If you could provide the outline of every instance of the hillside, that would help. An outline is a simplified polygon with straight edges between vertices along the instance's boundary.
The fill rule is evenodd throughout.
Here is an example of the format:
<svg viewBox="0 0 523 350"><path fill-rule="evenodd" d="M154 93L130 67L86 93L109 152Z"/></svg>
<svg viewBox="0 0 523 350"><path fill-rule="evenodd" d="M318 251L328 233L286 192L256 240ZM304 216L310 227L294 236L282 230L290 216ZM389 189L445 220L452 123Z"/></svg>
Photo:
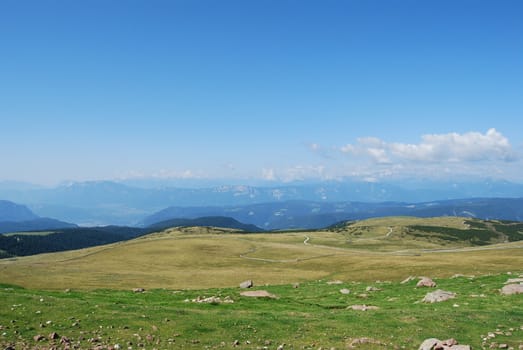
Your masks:
<svg viewBox="0 0 523 350"><path fill-rule="evenodd" d="M243 231L248 232L262 232L263 230L258 227L254 225L244 224L232 218L228 217L216 216L210 217L204 217L192 219L174 219L163 221L149 225L147 228L150 230L161 230L173 227L193 227L197 226L202 227L213 227L234 229Z"/></svg>
<svg viewBox="0 0 523 350"><path fill-rule="evenodd" d="M11 221L0 222L0 234L6 233L21 232L33 231L50 230L62 229L67 228L73 228L77 227L77 225L53 219L49 218L37 218L32 220L15 222Z"/></svg>
<svg viewBox="0 0 523 350"><path fill-rule="evenodd" d="M142 229L125 227L110 226L106 227L86 228L77 228L79 227L61 229L30 232L16 232L8 234L0 235L0 258L24 256L52 252L58 252L108 244L131 239L147 232Z"/></svg>
<svg viewBox="0 0 523 350"><path fill-rule="evenodd" d="M75 288L87 289L98 288L205 288L234 286L244 279L253 279L262 284L278 284L309 280L332 279L373 281L378 280L401 279L411 275L451 276L455 274L480 274L512 270L523 265L523 242L495 243L523 238L521 223L473 220L462 218L435 218L431 219L403 218L384 218L357 222L327 230L277 233L237 234L229 231L224 235L217 229L170 229L128 241L80 250L0 260L1 281L29 287L52 289ZM56 285L53 279L48 279L49 273L58 276L67 284ZM483 244L487 241L483 236L488 237L488 247Z"/></svg>
<svg viewBox="0 0 523 350"><path fill-rule="evenodd" d="M0 258L19 256L24 256L43 253L65 251L96 246L128 240L148 233L162 230L172 227L213 227L225 229L219 232L259 232L264 231L255 226L241 223L231 218L225 217L204 217L195 219L181 219L164 221L144 228L113 226L95 227L86 228L50 219L39 218L28 222L6 223L0 223L0 233L5 232L10 234L0 235Z"/></svg>
<svg viewBox="0 0 523 350"><path fill-rule="evenodd" d="M4 222L6 221L11 222L26 221L36 219L39 217L26 207L26 206L14 203L10 201L0 200L0 222Z"/></svg>

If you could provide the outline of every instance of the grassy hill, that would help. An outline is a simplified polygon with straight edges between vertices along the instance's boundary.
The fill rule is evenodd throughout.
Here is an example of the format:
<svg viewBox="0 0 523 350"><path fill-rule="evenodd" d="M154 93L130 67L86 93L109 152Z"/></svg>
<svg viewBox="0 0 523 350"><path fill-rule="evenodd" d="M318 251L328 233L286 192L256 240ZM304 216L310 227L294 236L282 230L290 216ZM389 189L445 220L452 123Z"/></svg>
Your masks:
<svg viewBox="0 0 523 350"><path fill-rule="evenodd" d="M209 227L185 227L169 229L127 241L79 250L6 259L0 260L0 348L31 349L115 349L120 348L145 349L275 349L283 345L283 349L313 349L324 348L351 349L417 349L424 339L432 337L443 339L453 338L475 349L497 347L500 343L516 349L523 345L523 300L520 295L502 296L499 291L509 278L523 278L522 223L446 218L419 219L404 217L394 217L342 223L326 230L242 235L234 230ZM455 299L434 305L421 302L426 293L435 289L415 287L417 279L401 282L410 276L431 276L441 289L456 293ZM238 284L245 279L254 279L254 290L266 290L276 297L256 299L241 296ZM364 311L352 310L351 305L367 305L378 309ZM144 293L133 293L132 288L145 288ZM214 296L211 303L196 302ZM348 294L341 294L340 289L349 289Z"/></svg>
<svg viewBox="0 0 523 350"><path fill-rule="evenodd" d="M363 281L398 279L411 275L451 276L455 274L481 274L502 272L523 266L523 242L506 242L521 237L521 223L491 222L458 218L444 218L422 219L398 217L367 220L343 225L327 230L282 233L240 234L230 230L205 227L175 228L148 235L129 241L74 251L0 260L0 281L33 288L56 289L70 288L91 289L101 288L126 289L135 287L154 288L206 288L235 286L244 279L253 279L262 284L280 284L327 278ZM480 239L470 238L470 234L479 235ZM49 276L58 276L60 283ZM489 246L483 245L488 237Z"/></svg>
<svg viewBox="0 0 523 350"><path fill-rule="evenodd" d="M245 224L238 221L230 217L216 216L212 216L210 217L203 217L191 219L172 219L159 222L153 224L148 226L148 229L161 230L168 228L175 227L196 227L194 226L212 227L227 228L245 231L246 232L262 232L265 231L256 226L251 224Z"/></svg>

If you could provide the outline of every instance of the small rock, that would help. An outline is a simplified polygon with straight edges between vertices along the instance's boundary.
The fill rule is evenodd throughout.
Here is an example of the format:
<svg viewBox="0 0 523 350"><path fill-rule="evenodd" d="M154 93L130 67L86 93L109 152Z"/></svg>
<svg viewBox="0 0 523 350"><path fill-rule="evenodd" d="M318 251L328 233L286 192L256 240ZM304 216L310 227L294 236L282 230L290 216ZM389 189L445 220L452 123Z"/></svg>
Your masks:
<svg viewBox="0 0 523 350"><path fill-rule="evenodd" d="M421 277L421 278L416 285L416 287L436 287L436 283L430 278L426 277Z"/></svg>
<svg viewBox="0 0 523 350"><path fill-rule="evenodd" d="M37 335L33 337L34 341L37 342L38 342L45 339L45 337L41 335Z"/></svg>
<svg viewBox="0 0 523 350"><path fill-rule="evenodd" d="M284 344L280 344L277 348L277 350L284 350Z"/></svg>
<svg viewBox="0 0 523 350"><path fill-rule="evenodd" d="M343 282L339 280L335 280L331 281L328 281L327 284L330 285L338 285L343 284Z"/></svg>
<svg viewBox="0 0 523 350"><path fill-rule="evenodd" d="M294 283L292 287L296 289L299 288L300 284L299 286L299 283Z"/></svg>
<svg viewBox="0 0 523 350"><path fill-rule="evenodd" d="M60 343L63 344L68 344L70 343L70 339L64 336L62 336L60 340Z"/></svg>
<svg viewBox="0 0 523 350"><path fill-rule="evenodd" d="M428 293L423 299L422 301L427 303L431 303L440 302L455 298L456 294L452 292L440 290L436 290L435 292Z"/></svg>
<svg viewBox="0 0 523 350"><path fill-rule="evenodd" d="M246 297L261 297L277 299L277 296L264 290L257 290L255 291L249 291L241 292L240 295Z"/></svg>
<svg viewBox="0 0 523 350"><path fill-rule="evenodd" d="M347 308L349 309L361 311L374 310L376 310L380 308L376 306L358 305L352 305Z"/></svg>
<svg viewBox="0 0 523 350"><path fill-rule="evenodd" d="M351 291L349 289L343 288L345 289L341 289L340 292L342 294L346 295L350 294Z"/></svg>
<svg viewBox="0 0 523 350"><path fill-rule="evenodd" d="M49 334L48 339L51 340L55 340L61 337L55 332L53 332Z"/></svg>
<svg viewBox="0 0 523 350"><path fill-rule="evenodd" d="M508 348L508 344L502 343L504 344L499 344L498 348L501 349L506 349Z"/></svg>
<svg viewBox="0 0 523 350"><path fill-rule="evenodd" d="M145 289L143 288L134 288L133 287L132 292L137 293L144 293L145 291Z"/></svg>
<svg viewBox="0 0 523 350"><path fill-rule="evenodd" d="M507 284L500 290L501 294L506 295L520 294L523 293L523 284Z"/></svg>
<svg viewBox="0 0 523 350"><path fill-rule="evenodd" d="M366 292L382 291L380 290L382 289L373 286L369 286L366 288Z"/></svg>
<svg viewBox="0 0 523 350"><path fill-rule="evenodd" d="M523 283L523 278L511 278L513 279L509 279L504 283L506 284L520 283L519 284Z"/></svg>
<svg viewBox="0 0 523 350"><path fill-rule="evenodd" d="M241 282L239 286L243 289L252 288L254 285L252 280L246 280L248 281Z"/></svg>

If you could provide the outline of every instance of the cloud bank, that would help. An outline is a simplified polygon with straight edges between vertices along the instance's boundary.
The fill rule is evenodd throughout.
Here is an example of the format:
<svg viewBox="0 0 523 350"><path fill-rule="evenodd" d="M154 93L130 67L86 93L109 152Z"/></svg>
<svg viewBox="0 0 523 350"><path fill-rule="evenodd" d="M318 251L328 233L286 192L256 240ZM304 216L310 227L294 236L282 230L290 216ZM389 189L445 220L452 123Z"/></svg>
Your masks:
<svg viewBox="0 0 523 350"><path fill-rule="evenodd" d="M478 132L438 134L423 135L420 143L416 144L399 143L395 142L389 143L374 137L359 138L355 144L348 144L338 149L343 153L350 155L369 158L375 163L386 164L411 162L434 163L448 163L494 161L510 162L516 160L516 156L507 138L495 129L491 128L484 134Z"/></svg>

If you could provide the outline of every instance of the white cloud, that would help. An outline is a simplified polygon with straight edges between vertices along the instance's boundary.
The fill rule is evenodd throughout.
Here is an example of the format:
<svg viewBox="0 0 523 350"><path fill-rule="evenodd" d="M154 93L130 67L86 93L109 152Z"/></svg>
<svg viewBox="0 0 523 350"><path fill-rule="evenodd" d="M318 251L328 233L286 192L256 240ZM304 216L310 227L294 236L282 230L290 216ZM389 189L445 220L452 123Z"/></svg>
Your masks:
<svg viewBox="0 0 523 350"><path fill-rule="evenodd" d="M383 164L390 163L418 162L427 163L444 163L490 161L515 161L515 154L507 138L495 129L490 129L484 134L477 132L470 132L462 134L455 133L423 135L421 142L417 144L397 143L388 143L375 137L359 138L356 144L349 144L340 148L341 152L361 157L366 157L377 163Z"/></svg>

